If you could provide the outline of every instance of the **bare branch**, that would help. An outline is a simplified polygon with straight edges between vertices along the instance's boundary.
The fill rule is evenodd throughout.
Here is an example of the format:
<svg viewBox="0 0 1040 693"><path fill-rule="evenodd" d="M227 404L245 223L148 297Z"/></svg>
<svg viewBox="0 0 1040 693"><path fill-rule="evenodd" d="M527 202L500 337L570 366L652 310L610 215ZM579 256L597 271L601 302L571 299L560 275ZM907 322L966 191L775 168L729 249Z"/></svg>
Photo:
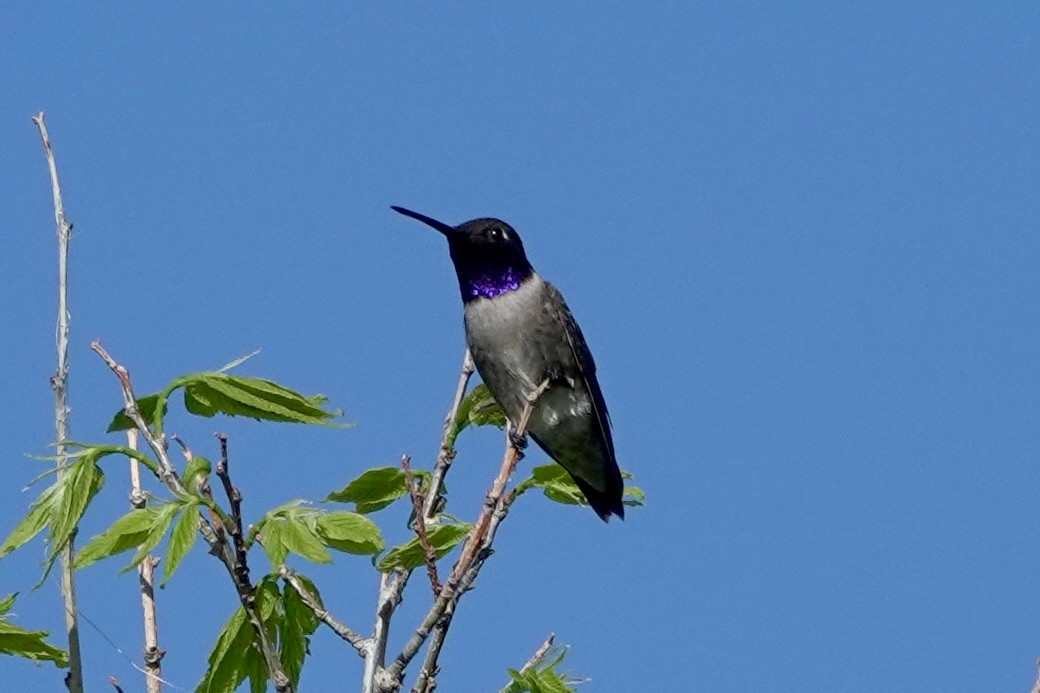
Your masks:
<svg viewBox="0 0 1040 693"><path fill-rule="evenodd" d="M414 527L422 549L427 571L430 581L433 594L435 598L439 594L441 587L436 565L437 555L429 541L424 515L424 500L421 492L415 481L410 465L410 459L409 455L402 455L401 465L406 477L406 483L412 500L415 513Z"/></svg>
<svg viewBox="0 0 1040 693"><path fill-rule="evenodd" d="M304 604L313 611L316 617L340 637L354 647L361 657L365 657L365 638L334 617L326 610L317 597L308 590L293 570L283 564L280 568L280 574L284 581L292 587L300 597Z"/></svg>
<svg viewBox="0 0 1040 693"><path fill-rule="evenodd" d="M550 633L532 656L521 668L518 672L523 673L539 665L548 653L554 643L555 633Z"/></svg>
<svg viewBox="0 0 1040 693"><path fill-rule="evenodd" d="M154 594L154 569L159 560L149 553L142 561L138 567L145 641L145 645L143 657L146 674L146 689L148 693L162 693L162 678L161 662L166 652L158 646L157 615ZM129 461L132 488L131 493L131 506L136 509L145 507L145 497L141 488L139 464L138 460L131 457ZM130 428L127 432L128 448L137 451L139 431Z"/></svg>
<svg viewBox="0 0 1040 693"><path fill-rule="evenodd" d="M55 425L57 441L56 453L59 478L63 478L67 465L68 418L69 414L67 380L69 368L68 361L69 323L70 316L68 306L68 257L72 225L66 220L55 156L45 123L45 114L41 111L31 118L38 130L44 147L49 170L58 243L58 313L56 330L57 368L50 380L55 402ZM72 566L74 557L73 536L61 550L61 591L65 607L66 630L69 648L69 669L65 682L70 693L83 693L82 664L74 580Z"/></svg>
<svg viewBox="0 0 1040 693"><path fill-rule="evenodd" d="M449 438L470 379L475 369L473 360L468 348L465 353L453 402L447 413L444 424L444 431L426 499L425 506L425 518L431 518L436 514L442 501L443 481L456 454Z"/></svg>
<svg viewBox="0 0 1040 693"><path fill-rule="evenodd" d="M507 447L499 473L488 492L480 515L449 578L445 583L438 598L388 671L393 680L400 680L404 670L435 628L440 632L432 642L419 675L417 686L436 673L439 654L459 597L471 586L484 562L490 554L495 531L509 509L505 488L522 456L522 442L537 400L549 385L546 379L529 397L519 421L511 435L507 435Z"/></svg>
<svg viewBox="0 0 1040 693"><path fill-rule="evenodd" d="M382 575L376 609L376 619L372 637L368 641L363 679L363 693L376 693L387 690L394 690L395 682L383 668L390 622L397 606L401 600L411 572L398 568L391 573ZM450 441L450 435L469 381L475 369L471 354L467 348L464 356L454 397L445 419L444 428L438 455L425 500L423 516L424 523L432 518L439 512L443 502L443 487L444 479L455 456L455 451Z"/></svg>

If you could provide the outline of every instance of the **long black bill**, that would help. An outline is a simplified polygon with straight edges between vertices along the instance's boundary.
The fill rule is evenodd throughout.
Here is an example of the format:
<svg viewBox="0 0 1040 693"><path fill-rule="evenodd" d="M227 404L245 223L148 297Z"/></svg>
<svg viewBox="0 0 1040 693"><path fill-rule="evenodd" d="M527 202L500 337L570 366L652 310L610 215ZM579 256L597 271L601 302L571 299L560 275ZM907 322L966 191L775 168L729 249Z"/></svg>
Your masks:
<svg viewBox="0 0 1040 693"><path fill-rule="evenodd" d="M455 231L453 227L437 220L414 211L402 207L391 205L391 207L394 211L417 220L439 231L446 236L452 235Z"/></svg>

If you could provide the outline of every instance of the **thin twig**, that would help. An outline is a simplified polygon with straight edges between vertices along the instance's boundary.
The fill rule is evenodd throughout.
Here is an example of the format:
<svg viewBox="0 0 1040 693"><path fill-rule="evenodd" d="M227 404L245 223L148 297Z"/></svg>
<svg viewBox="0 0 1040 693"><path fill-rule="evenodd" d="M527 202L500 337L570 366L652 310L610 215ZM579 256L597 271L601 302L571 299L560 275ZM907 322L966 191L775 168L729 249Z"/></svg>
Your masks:
<svg viewBox="0 0 1040 693"><path fill-rule="evenodd" d="M365 657L365 638L354 630L331 615L329 611L325 609L318 597L310 592L293 570L286 565L282 565L279 572L284 581L297 593L305 605L312 610L317 618L341 638L355 648L361 657Z"/></svg>
<svg viewBox="0 0 1040 693"><path fill-rule="evenodd" d="M232 511L232 524L227 529L231 536L236 554L236 568L238 572L239 579L247 583L249 574L247 558L247 548L245 544L243 533L243 523L241 513L242 496L239 490L232 482L230 476L227 443L227 436L222 433L216 433L221 453L215 471L221 482Z"/></svg>
<svg viewBox="0 0 1040 693"><path fill-rule="evenodd" d="M539 665L543 661L550 651L553 645L555 637L555 633L550 633L535 652L519 670L518 673L522 674ZM513 684L511 682L502 688L498 693L506 693Z"/></svg>
<svg viewBox="0 0 1040 693"><path fill-rule="evenodd" d="M433 471L424 509L426 518L432 518L439 509L443 496L443 485L444 479L456 454L455 450L450 438L469 381L475 369L474 363L470 352L467 348L465 352L458 382L452 405L449 409L444 422L444 430L437 459Z"/></svg>
<svg viewBox="0 0 1040 693"><path fill-rule="evenodd" d="M154 593L154 569L159 560L150 554L143 559L138 568L141 597L145 644L143 655L146 678L146 689L148 693L162 693L162 678L161 662L166 652L160 649L158 644L157 617ZM139 463L137 459L130 457L129 461L132 488L131 493L131 506L135 509L141 509L145 507L146 500L141 487ZM138 432L135 428L127 431L128 447L133 450L138 450Z"/></svg>
<svg viewBox="0 0 1040 693"><path fill-rule="evenodd" d="M49 170L58 243L58 311L56 331L57 368L50 380L55 402L55 425L57 440L56 454L59 480L64 476L67 463L68 418L69 414L67 381L69 369L68 358L69 325L68 292L68 258L72 225L66 218L55 157L44 119L46 115L41 111L31 118L38 130L44 147ZM61 551L61 591L65 607L66 630L69 648L69 669L65 682L70 693L83 693L82 663L74 581L72 567L74 556L73 534Z"/></svg>
<svg viewBox="0 0 1040 693"><path fill-rule="evenodd" d="M480 515L463 548L462 552L440 594L422 622L388 670L392 679L399 680L405 668L425 642L433 629L441 632L432 642L419 675L417 686L436 672L439 653L458 599L472 584L484 561L490 554L494 533L488 531L496 527L507 512L505 488L523 453L518 443L524 437L537 400L548 386L546 380L530 395L512 435L507 437L508 444L499 473L488 492Z"/></svg>
<svg viewBox="0 0 1040 693"><path fill-rule="evenodd" d="M424 499L419 487L416 483L410 465L410 459L409 455L402 455L401 465L406 477L406 482L413 504L415 515L414 528L419 540L431 585L432 591L435 598L439 594L441 587L436 565L437 555L429 541L424 514Z"/></svg>
<svg viewBox="0 0 1040 693"><path fill-rule="evenodd" d="M539 665L548 653L553 645L555 637L555 633L550 633L547 637L527 662L523 665L519 671L521 674Z"/></svg>
<svg viewBox="0 0 1040 693"><path fill-rule="evenodd" d="M255 587L250 583L247 566L239 560L239 555L235 548L228 544L222 533L216 533L206 522L199 525L204 538L210 546L210 551L220 559L233 581L241 604L254 630L254 641L260 650L272 682L279 693L293 693L295 688L283 668L274 643L263 622L256 604ZM190 495L173 467L164 441L157 437L143 417L137 404L129 374L126 368L114 360L96 339L90 346L106 363L119 379L123 396L125 413L131 419L154 453L158 461L158 477L175 494L182 497ZM203 499L209 501L207 507L219 515L219 508L209 499ZM220 517L224 526L235 524L231 517Z"/></svg>
<svg viewBox="0 0 1040 693"><path fill-rule="evenodd" d="M378 693L385 690L394 690L395 682L384 669L385 656L390 622L397 606L401 600L411 572L399 568L390 573L381 575L376 608L376 618L372 637L367 641L365 667L363 677L363 693ZM425 522L431 519L439 512L443 502L443 489L444 479L455 456L455 451L451 442L450 436L470 379L475 368L468 348L465 353L452 403L445 418L443 433L437 458L425 500L423 518Z"/></svg>

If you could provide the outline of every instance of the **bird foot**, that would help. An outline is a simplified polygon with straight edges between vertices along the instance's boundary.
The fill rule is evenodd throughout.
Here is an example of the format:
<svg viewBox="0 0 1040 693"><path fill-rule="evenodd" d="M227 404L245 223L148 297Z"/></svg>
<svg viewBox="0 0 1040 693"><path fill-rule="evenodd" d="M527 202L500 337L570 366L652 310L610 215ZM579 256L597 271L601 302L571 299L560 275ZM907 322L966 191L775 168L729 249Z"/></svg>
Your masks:
<svg viewBox="0 0 1040 693"><path fill-rule="evenodd" d="M516 450L521 452L526 449L528 443L526 435L518 435L514 429L510 429L508 434L510 443Z"/></svg>

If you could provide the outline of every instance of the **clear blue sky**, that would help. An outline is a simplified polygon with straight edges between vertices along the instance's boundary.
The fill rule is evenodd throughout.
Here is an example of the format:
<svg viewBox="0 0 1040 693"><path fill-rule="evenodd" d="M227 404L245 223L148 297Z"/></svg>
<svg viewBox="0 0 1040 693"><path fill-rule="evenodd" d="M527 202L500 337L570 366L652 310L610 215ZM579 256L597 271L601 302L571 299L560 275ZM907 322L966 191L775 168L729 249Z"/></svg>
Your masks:
<svg viewBox="0 0 1040 693"><path fill-rule="evenodd" d="M403 451L430 465L463 350L461 310L444 239L388 209L401 204L454 223L484 214L502 217L519 229L535 266L564 291L597 357L621 460L648 493L648 506L607 526L585 511L526 497L502 529L498 550L460 610L443 662L443 691L494 691L550 630L573 645L568 664L593 693L644 691L1019 691L1029 689L1040 648L1038 497L1040 302L1040 5L943 1L915 3L363 3L257 8L210 6L191 11L123 5L17 3L0 9L3 98L0 103L0 351L4 356L0 534L9 531L32 498L19 490L41 467L25 457L51 443L55 254L50 192L32 113L46 110L75 228L72 277L72 435L97 442L120 399L113 379L87 347L96 336L130 368L142 392L262 347L242 372L325 393L359 426L342 431L171 416L170 428L213 456L212 431L227 431L248 514L294 498L319 498L367 467L395 463ZM199 551L158 598L166 677L191 689L235 597L217 562ZM141 646L136 580L117 558L79 574L81 609L132 658ZM369 629L377 577L361 558L329 568L295 564L318 582L331 609L358 629ZM459 515L474 516L500 456L497 431L467 435L450 485ZM362 662L329 633L319 631L302 690L354 690ZM88 690L104 690L110 673L139 691L138 674L92 627L83 625ZM61 631L57 587L50 583L16 605L20 625ZM83 528L88 537L126 509L125 469L113 460L106 489ZM54 669L4 657L0 674L8 690L60 690ZM38 542L0 563L0 594L26 588L37 578ZM398 642L427 599L421 587L410 594L394 632ZM390 540L407 537L403 514L389 514Z"/></svg>

